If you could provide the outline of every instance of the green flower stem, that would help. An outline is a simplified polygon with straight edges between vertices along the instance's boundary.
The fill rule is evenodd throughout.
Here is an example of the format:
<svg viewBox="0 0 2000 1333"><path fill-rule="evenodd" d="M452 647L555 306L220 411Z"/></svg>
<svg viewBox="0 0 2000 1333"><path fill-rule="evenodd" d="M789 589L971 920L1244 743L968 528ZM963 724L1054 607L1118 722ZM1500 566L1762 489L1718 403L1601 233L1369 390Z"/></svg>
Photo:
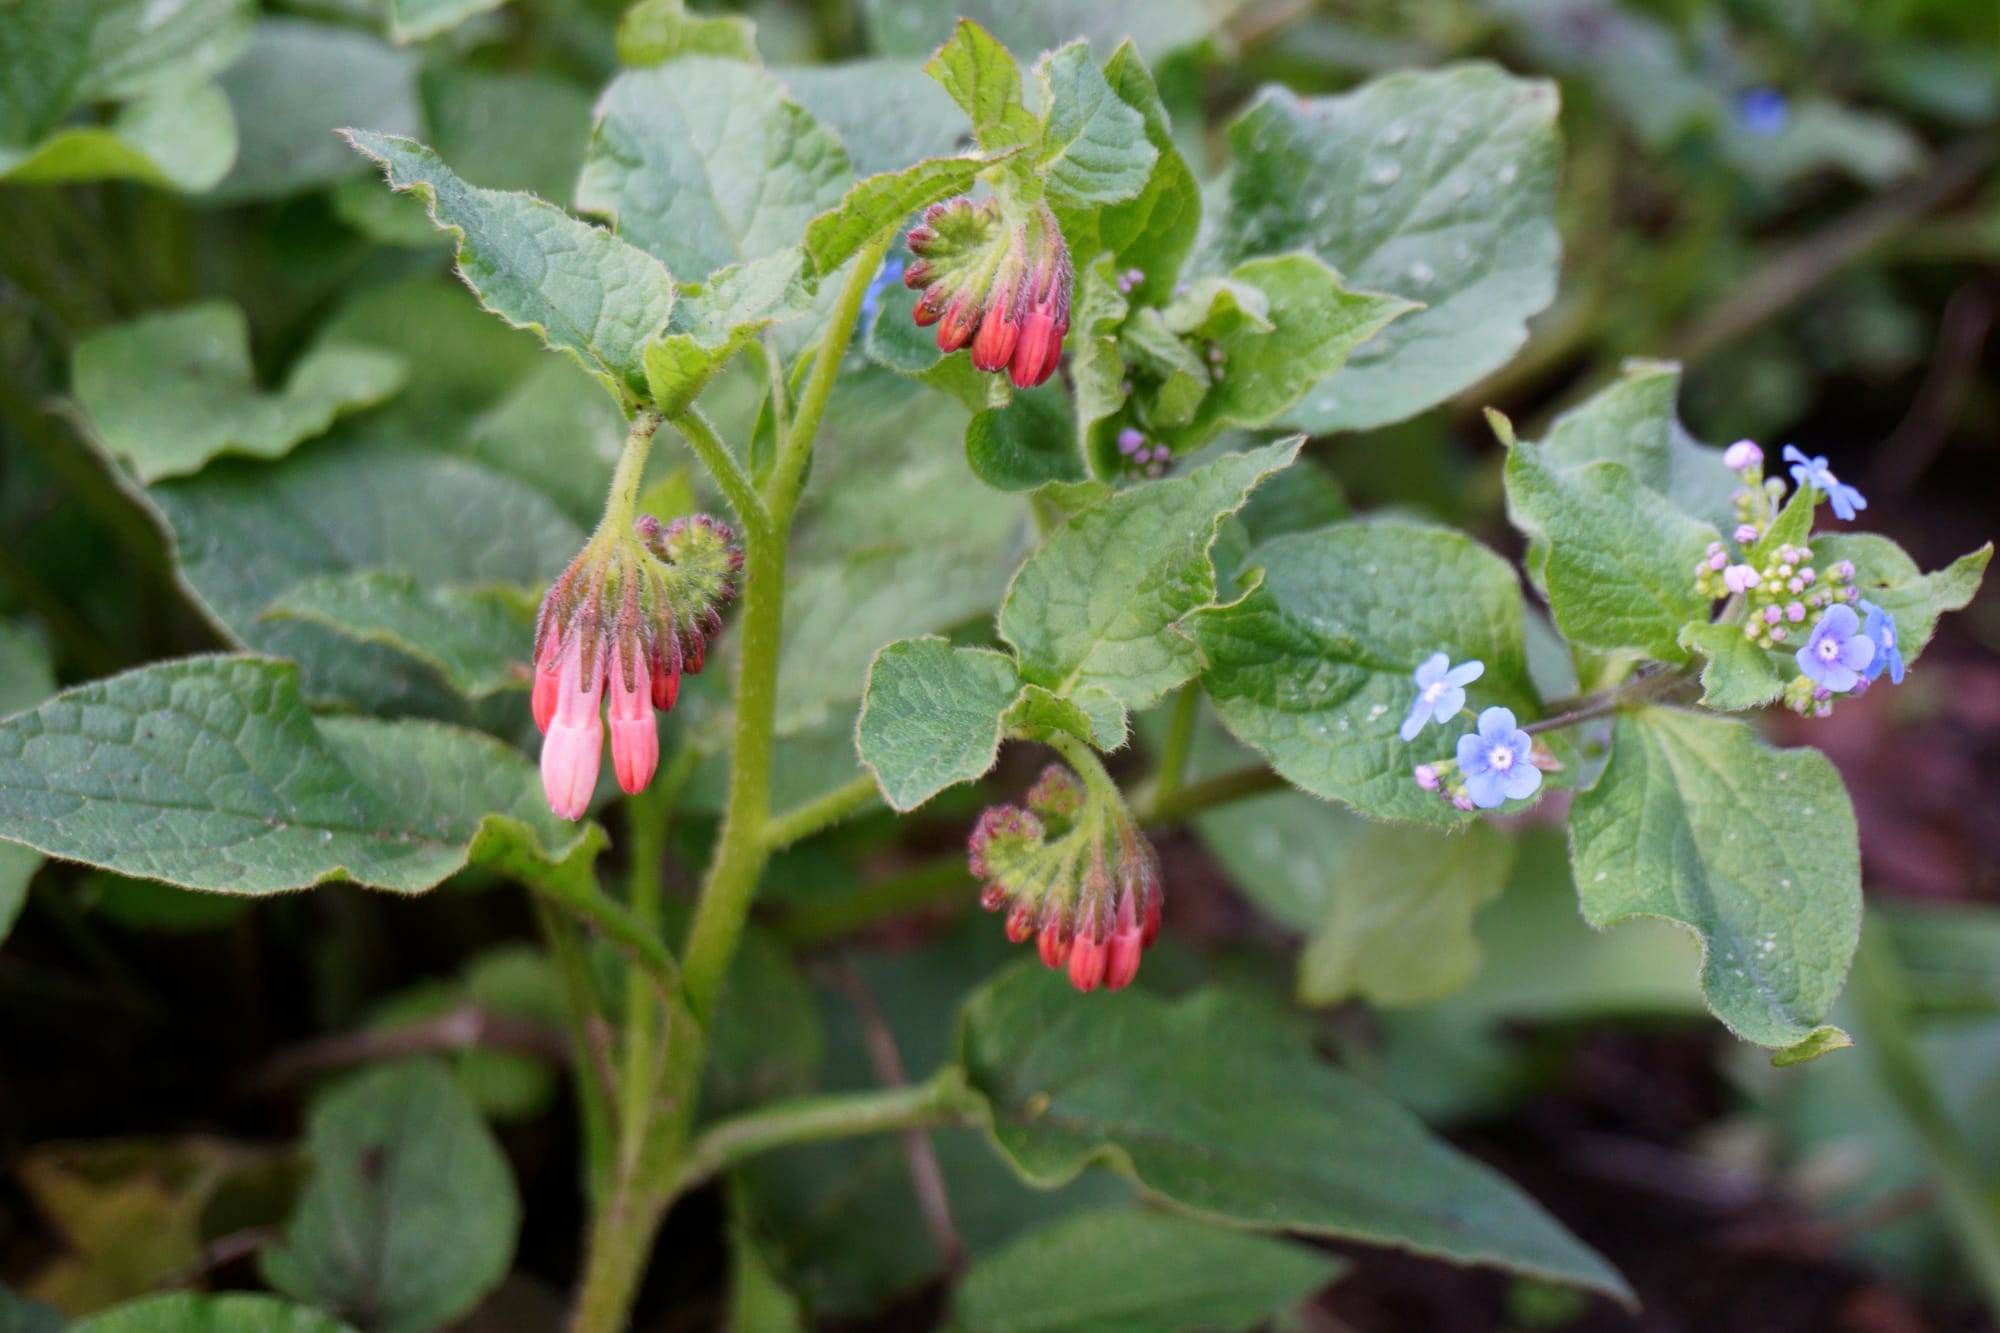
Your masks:
<svg viewBox="0 0 2000 1333"><path fill-rule="evenodd" d="M604 516L591 540L593 547L601 542L614 542L630 535L637 515L637 502L652 441L663 420L659 413L643 409L633 419L609 488Z"/></svg>
<svg viewBox="0 0 2000 1333"><path fill-rule="evenodd" d="M775 852L817 834L851 816L869 809L881 802L880 787L872 776L863 775L823 795L770 818L765 827L764 840L767 852Z"/></svg>
<svg viewBox="0 0 2000 1333"><path fill-rule="evenodd" d="M762 500L738 460L723 441L713 425L698 408L693 408L673 418L673 424L722 491L748 538L767 530L771 524Z"/></svg>
<svg viewBox="0 0 2000 1333"><path fill-rule="evenodd" d="M1620 711L1633 705L1651 700L1670 692L1690 679L1689 670L1651 662L1627 681L1611 689L1563 704L1549 717L1526 724L1520 729L1532 735L1561 729Z"/></svg>
<svg viewBox="0 0 2000 1333"><path fill-rule="evenodd" d="M1287 785L1281 776L1268 767L1257 765L1242 768L1182 786L1177 790L1164 795L1157 793L1140 813L1141 822L1148 825L1162 825L1180 822L1205 810L1283 788Z"/></svg>
<svg viewBox="0 0 2000 1333"><path fill-rule="evenodd" d="M960 1070L949 1066L922 1084L857 1093L810 1096L779 1102L721 1121L695 1138L683 1160L678 1184L681 1193L752 1157L784 1146L885 1132L954 1124L979 1111L982 1101L966 1087Z"/></svg>
<svg viewBox="0 0 2000 1333"><path fill-rule="evenodd" d="M814 359L812 369L798 403L790 431L785 437L765 489L765 504L779 527L788 527L799 498L807 462L843 360L858 321L863 300L896 234L892 227L856 255Z"/></svg>
<svg viewBox="0 0 2000 1333"><path fill-rule="evenodd" d="M649 930L629 909L604 895L593 874L586 872L572 874L520 872L536 892L595 928L599 934L651 981L660 995L671 997L679 992L681 976L656 930Z"/></svg>
<svg viewBox="0 0 2000 1333"><path fill-rule="evenodd" d="M692 747L681 748L649 787L626 802L629 844L628 897L634 922L656 941L662 936L661 911L662 874L673 807L700 758ZM659 996L639 969L627 972L622 1064L618 1080L621 1132L636 1135L647 1118L650 1100L657 1088L658 1033L661 1010Z"/></svg>
<svg viewBox="0 0 2000 1333"><path fill-rule="evenodd" d="M1153 785L1145 805L1151 808L1170 806L1182 789L1199 719L1201 692L1195 683L1189 682L1175 696L1169 721L1169 729L1160 756Z"/></svg>
<svg viewBox="0 0 2000 1333"><path fill-rule="evenodd" d="M2000 1215L1986 1190L1962 1132L1945 1105L1908 1022L1909 1004L1902 967L1886 934L1880 927L1864 929L1848 985L1865 1039L1860 1045L1872 1055L1882 1082L1895 1101L1904 1120L1919 1139L1930 1164L1941 1211L1961 1257L1989 1312L2000 1319Z"/></svg>
<svg viewBox="0 0 2000 1333"><path fill-rule="evenodd" d="M544 896L530 895L541 931L565 988L565 1024L572 1049L573 1076L584 1137L587 1195L594 1206L602 1203L612 1183L616 1149L615 1128L611 1117L610 1090L598 1062L593 1026L602 1023L592 982L573 924Z"/></svg>

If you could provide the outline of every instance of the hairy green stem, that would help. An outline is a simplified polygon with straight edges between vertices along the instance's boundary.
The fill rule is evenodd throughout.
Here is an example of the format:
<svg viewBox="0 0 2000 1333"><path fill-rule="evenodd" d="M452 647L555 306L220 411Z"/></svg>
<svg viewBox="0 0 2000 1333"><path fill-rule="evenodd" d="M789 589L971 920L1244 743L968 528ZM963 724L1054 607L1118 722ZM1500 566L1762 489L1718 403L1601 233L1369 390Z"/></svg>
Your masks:
<svg viewBox="0 0 2000 1333"><path fill-rule="evenodd" d="M767 851L774 852L797 843L879 803L881 799L880 788L873 777L864 775L818 797L771 817L766 825L764 839Z"/></svg>
<svg viewBox="0 0 2000 1333"><path fill-rule="evenodd" d="M1199 719L1201 693L1197 684L1189 681L1175 696L1169 721L1169 728L1157 766L1154 780L1147 802L1149 808L1170 805L1183 787Z"/></svg>
<svg viewBox="0 0 2000 1333"><path fill-rule="evenodd" d="M682 1162L677 1188L684 1193L732 1166L775 1148L825 1140L954 1123L977 1109L980 1102L965 1086L961 1072L949 1066L922 1084L862 1092L802 1097L772 1104L720 1121L692 1141Z"/></svg>
<svg viewBox="0 0 2000 1333"><path fill-rule="evenodd" d="M572 923L556 911L552 903L541 894L531 894L538 924L564 986L566 1028L573 1052L573 1076L584 1139L587 1195L594 1206L601 1206L612 1179L616 1143L610 1107L610 1091L599 1063L599 1049L594 1026L602 1023L594 987Z"/></svg>
<svg viewBox="0 0 2000 1333"><path fill-rule="evenodd" d="M741 464L723 441L713 425L698 408L692 408L674 418L672 423L722 491L748 538L769 528L769 518L762 501Z"/></svg>
<svg viewBox="0 0 2000 1333"><path fill-rule="evenodd" d="M681 748L649 787L626 802L629 844L628 897L634 922L656 940L662 937L661 896L667 838L673 806L700 756L690 747ZM618 1077L620 1133L630 1142L643 1135L658 1077L657 1065L661 1000L644 973L635 968L627 972L621 1071Z"/></svg>
<svg viewBox="0 0 2000 1333"><path fill-rule="evenodd" d="M1871 1053L1883 1083L1929 1159L1944 1220L1989 1313L2000 1319L2000 1214L1985 1189L1962 1130L1950 1115L1908 1022L1909 1004L1902 967L1884 930L1864 929L1848 986L1865 1038L1861 1045Z"/></svg>
<svg viewBox="0 0 2000 1333"><path fill-rule="evenodd" d="M1255 764L1185 785L1165 796L1156 794L1140 813L1141 822L1151 826L1177 823L1205 810L1282 788L1287 785L1284 779L1271 768Z"/></svg>
<svg viewBox="0 0 2000 1333"><path fill-rule="evenodd" d="M600 935L651 981L661 996L674 996L682 981L673 959L655 931L648 930L628 908L605 896L592 875L549 874L529 881L535 891L595 928Z"/></svg>

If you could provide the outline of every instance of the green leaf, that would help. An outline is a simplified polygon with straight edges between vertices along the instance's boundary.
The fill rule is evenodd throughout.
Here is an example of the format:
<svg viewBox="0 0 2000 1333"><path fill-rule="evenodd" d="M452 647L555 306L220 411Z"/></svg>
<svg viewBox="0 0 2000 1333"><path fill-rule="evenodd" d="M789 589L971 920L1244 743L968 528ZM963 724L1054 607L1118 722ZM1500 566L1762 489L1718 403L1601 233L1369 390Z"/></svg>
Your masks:
<svg viewBox="0 0 2000 1333"><path fill-rule="evenodd" d="M665 63L686 56L709 56L760 64L755 44L755 22L735 15L708 17L687 14L684 0L638 0L619 19L616 36L618 61L631 68Z"/></svg>
<svg viewBox="0 0 2000 1333"><path fill-rule="evenodd" d="M1486 672L1469 690L1478 707L1509 706L1525 721L1536 709L1527 670L1521 593L1511 565L1463 534L1446 529L1384 521L1343 523L1312 533L1279 537L1252 554L1264 578L1238 601L1190 616L1187 626L1207 661L1202 684L1231 733L1263 753L1287 780L1320 797L1346 802L1368 815L1438 824L1464 823L1466 816L1413 781L1414 764L1450 752L1459 728L1438 728L1406 744L1398 731L1415 698L1414 669L1435 652L1446 652L1455 663L1478 659Z"/></svg>
<svg viewBox="0 0 2000 1333"><path fill-rule="evenodd" d="M871 666L855 738L861 761L875 777L888 804L900 812L916 808L947 787L978 778L993 766L1001 739L1002 717L1021 689L1014 665L1005 655L984 649L954 648L941 637L895 642L880 650Z"/></svg>
<svg viewBox="0 0 2000 1333"><path fill-rule="evenodd" d="M1182 617L1215 601L1216 585L1209 554L1220 520L1239 509L1261 479L1291 463L1303 441L1295 438L1223 457L1190 475L1124 492L1067 520L1018 570L999 615L999 633L1019 653L1021 678L1064 696L1086 686L1096 687L1129 708L1143 708L1197 673L1200 665L1195 645L1175 627Z"/></svg>
<svg viewBox="0 0 2000 1333"><path fill-rule="evenodd" d="M315 1174L286 1228L286 1240L260 1254L263 1276L278 1290L363 1322L377 1333L426 1333L465 1314L508 1273L520 1225L520 1204L506 1159L478 1113L441 1066L427 1061L374 1068L317 1099L310 1111L306 1146Z"/></svg>
<svg viewBox="0 0 2000 1333"><path fill-rule="evenodd" d="M0 619L0 718L37 704L56 689L48 652L40 639L30 632ZM31 880L44 859L32 849L12 843L0 842L0 943L6 939L24 903Z"/></svg>
<svg viewBox="0 0 2000 1333"><path fill-rule="evenodd" d="M342 878L400 892L423 892L465 866L480 835L514 830L560 859L582 848L588 837L550 815L532 767L517 751L486 735L441 725L350 717L315 719L305 708L292 664L248 657L208 657L158 664L72 690L0 724L0 835L51 855L191 888L259 896Z"/></svg>
<svg viewBox="0 0 2000 1333"><path fill-rule="evenodd" d="M263 618L308 621L360 642L384 644L430 665L460 693L475 698L503 691L528 688L536 601L526 590L497 587L423 587L413 574L396 572L362 571L307 580L292 587L269 606Z"/></svg>
<svg viewBox="0 0 2000 1333"><path fill-rule="evenodd" d="M464 178L487 188L525 191L556 202L568 199L581 169L593 118L592 92L566 79L538 73L519 73L444 63L423 70L420 86L434 150ZM414 201L389 198L407 205L422 218Z"/></svg>
<svg viewBox="0 0 2000 1333"><path fill-rule="evenodd" d="M226 97L214 84L203 83L190 87L165 88L121 105L106 125L65 127L26 150L0 144L0 177L27 185L106 179L127 179L192 193L208 190L227 174L239 148L237 126Z"/></svg>
<svg viewBox="0 0 2000 1333"><path fill-rule="evenodd" d="M69 1325L69 1333L354 1333L354 1329L323 1312L295 1305L266 1295L242 1293L205 1294L177 1293L146 1298L117 1307Z"/></svg>
<svg viewBox="0 0 2000 1333"><path fill-rule="evenodd" d="M657 410L671 417L687 409L728 361L770 325L802 317L812 310L816 285L803 270L807 256L795 248L723 269L676 305L666 331L643 349L649 391Z"/></svg>
<svg viewBox="0 0 2000 1333"><path fill-rule="evenodd" d="M1050 733L1065 733L1107 752L1122 747L1129 734L1129 717L1122 702L1095 686L1084 686L1069 696L1057 696L1039 685L1025 685L1004 718L1008 734L1046 740Z"/></svg>
<svg viewBox="0 0 2000 1333"><path fill-rule="evenodd" d="M1961 557L1943 569L1924 575L1906 552L1889 539L1870 533L1822 534L1812 540L1816 568L1822 571L1841 560L1851 560L1856 568L1855 585L1865 599L1875 602L1895 620L1898 647L1906 664L1913 663L1930 640L1943 612L1965 609L1977 592L1994 549L1991 542Z"/></svg>
<svg viewBox="0 0 2000 1333"><path fill-rule="evenodd" d="M1235 163L1219 234L1224 262L1300 249L1317 254L1356 288L1402 296L1426 307L1389 328L1286 417L1291 426L1316 434L1361 429L1407 418L1479 381L1512 357L1526 339L1526 320L1554 299L1560 243L1552 215L1560 150L1555 85L1516 78L1491 65L1473 64L1382 77L1342 96L1302 99L1287 91L1268 91L1229 128Z"/></svg>
<svg viewBox="0 0 2000 1333"><path fill-rule="evenodd" d="M1666 662L1686 660L1679 633L1689 622L1707 620L1711 601L1694 590L1694 569L1718 534L1709 524L1687 516L1618 462L1594 462L1564 471L1545 456L1544 447L1518 440L1509 447L1505 470L1508 513L1516 525L1546 545L1540 573L1556 626L1573 643L1603 650L1634 649Z"/></svg>
<svg viewBox="0 0 2000 1333"><path fill-rule="evenodd" d="M1349 859L1373 825L1350 812L1304 792L1286 788L1208 811L1196 817L1195 826L1202 842L1239 891L1278 923L1301 935L1312 933L1331 912Z"/></svg>
<svg viewBox="0 0 2000 1333"><path fill-rule="evenodd" d="M1097 0L1082 6L1071 0L863 0L873 47L895 55L925 54L947 39L960 15L984 26L1006 47L1021 51L1043 51L1080 37L1099 49L1112 49L1127 39L1135 40L1153 61L1206 42L1218 27L1218 9L1202 0Z"/></svg>
<svg viewBox="0 0 2000 1333"><path fill-rule="evenodd" d="M1301 1304L1336 1278L1346 1265L1341 1259L1299 1244L1218 1227L1171 1213L1121 1208L1080 1213L1036 1228L973 1265L954 1294L954 1328L974 1333L1170 1333L1180 1330L1243 1330Z"/></svg>
<svg viewBox="0 0 2000 1333"><path fill-rule="evenodd" d="M1108 476L1123 464L1117 452L1115 430L1103 424L1121 412L1128 398L1127 364L1119 336L1130 312L1130 302L1117 285L1120 272L1113 255L1101 254L1095 262L1078 263L1071 334L1070 377L1073 383L1074 408L1092 467Z"/></svg>
<svg viewBox="0 0 2000 1333"><path fill-rule="evenodd" d="M791 66L775 71L789 93L845 144L854 172L866 176L898 171L923 159L944 157L959 151L970 130L965 118L948 95L915 60L863 59L828 65ZM926 46L918 54L928 56L933 46Z"/></svg>
<svg viewBox="0 0 2000 1333"><path fill-rule="evenodd" d="M1153 1193L1198 1216L1252 1229L1292 1230L1398 1247L1455 1262L1494 1265L1631 1299L1620 1276L1503 1178L1431 1137L1411 1115L1321 1060L1259 1004L1216 990L1203 991L1174 1004L1131 989L1077 1004L1065 978L1034 965L1008 972L973 997L965 1009L960 1050L970 1084L990 1102L992 1138L1027 1180L1043 1187L1062 1184L1092 1162L1106 1161Z"/></svg>
<svg viewBox="0 0 2000 1333"><path fill-rule="evenodd" d="M102 445L128 462L143 483L199 471L210 459L228 452L275 459L330 426L336 416L380 403L403 387L409 370L402 358L386 352L333 342L309 350L293 367L282 390L266 393L256 387L249 353L247 320L235 305L211 302L155 314L91 333L77 345L72 378L75 393Z"/></svg>
<svg viewBox="0 0 2000 1333"><path fill-rule="evenodd" d="M647 254L537 198L471 187L450 171L434 152L412 140L360 130L342 131L356 149L382 163L392 188L414 192L427 206L435 222L458 238L458 270L489 310L514 326L533 329L552 347L569 354L625 401L645 391L642 346L665 325L674 306L675 284L666 269Z"/></svg>
<svg viewBox="0 0 2000 1333"><path fill-rule="evenodd" d="M72 110L92 103L129 101L188 90L241 55L255 11L251 0L196 0L163 10L145 0L17 0L0 15L0 65L9 75L0 89L0 161L56 132Z"/></svg>
<svg viewBox="0 0 2000 1333"><path fill-rule="evenodd" d="M399 46L425 40L451 30L472 17L498 8L506 0L388 0L388 28L391 37Z"/></svg>
<svg viewBox="0 0 2000 1333"><path fill-rule="evenodd" d="M997 159L981 156L931 158L899 171L870 176L851 187L835 208L813 219L806 228L804 246L818 275L829 275L871 242L915 212L933 203L969 190L980 171Z"/></svg>
<svg viewBox="0 0 2000 1333"><path fill-rule="evenodd" d="M1184 427L1160 432L1178 453L1192 450L1230 426L1263 426L1283 416L1315 383L1337 372L1355 349L1415 306L1401 298L1348 291L1337 274L1312 255L1296 254L1244 262L1232 272L1232 280L1264 294L1269 324L1245 320L1212 341L1225 357L1213 383Z"/></svg>
<svg viewBox="0 0 2000 1333"><path fill-rule="evenodd" d="M1853 811L1837 772L1818 750L1770 750L1745 723L1663 708L1645 708L1619 716L1612 760L1598 784L1573 803L1570 828L1575 878L1586 919L1601 929L1634 916L1660 916L1691 928L1705 944L1701 976L1705 999L1718 1018L1747 1041L1783 1048L1812 1038L1837 994L1857 943L1860 918L1860 871Z"/></svg>
<svg viewBox="0 0 2000 1333"><path fill-rule="evenodd" d="M967 461L975 477L998 490L1028 493L1050 483L1084 481L1088 475L1077 449L1076 430L1068 415L1068 397L1058 385L1014 393L1009 405L976 413L967 429L965 439Z"/></svg>
<svg viewBox="0 0 2000 1333"><path fill-rule="evenodd" d="M1638 481L1664 496L1689 515L1720 525L1734 525L1732 495L1740 483L1735 473L1723 466L1721 450L1696 443L1678 423L1675 410L1682 372L1676 363L1636 359L1624 363L1620 378L1557 418L1542 446L1549 466L1568 471L1592 462L1617 462L1627 467Z"/></svg>
<svg viewBox="0 0 2000 1333"><path fill-rule="evenodd" d="M464 458L335 436L266 466L222 459L197 476L158 484L147 493L173 535L179 577L198 604L230 638L260 652L297 659L308 699L349 701L376 711L438 713L453 701L433 668L395 651L298 620L265 620L264 613L302 582L358 572L406 571L427 589L538 585L574 555L586 533L544 496L519 481ZM550 463L586 473L567 441L583 446L591 416L579 412L561 423L564 443L544 443ZM460 303L465 318L481 319L468 303ZM611 405L592 389L595 402Z"/></svg>
<svg viewBox="0 0 2000 1333"><path fill-rule="evenodd" d="M247 53L219 79L233 111L241 141L234 167L213 193L216 198L232 202L274 199L368 174L366 164L345 147L335 132L343 125L365 126L376 133L415 137L423 133L425 118L417 80L422 60L417 52L394 48L374 35L346 27L281 17L261 19Z"/></svg>
<svg viewBox="0 0 2000 1333"><path fill-rule="evenodd" d="M1704 690L1700 703L1720 711L1737 711L1760 707L1780 695L1786 680L1774 656L1745 638L1741 625L1703 622L1686 624L1679 636L1680 646L1704 659L1700 677Z"/></svg>
<svg viewBox="0 0 2000 1333"><path fill-rule="evenodd" d="M1072 42L1044 56L1038 67L1044 114L1036 165L1044 172L1049 203L1061 216L1136 198L1146 186L1159 156L1140 112L1121 99L1092 60L1087 42Z"/></svg>
<svg viewBox="0 0 2000 1333"><path fill-rule="evenodd" d="M1475 914L1501 892L1513 860L1512 842L1486 824L1477 822L1451 835L1399 825L1375 825L1351 848L1342 877L1326 888L1331 902L1301 954L1297 996L1306 1005L1330 1005L1356 995L1384 1007L1418 1005L1445 997L1467 984L1479 969L1483 957L1473 930Z"/></svg>
<svg viewBox="0 0 2000 1333"><path fill-rule="evenodd" d="M1075 254L1087 255L1101 248L1113 252L1115 271L1140 270L1155 293L1170 291L1194 245L1201 219L1200 185L1173 140L1167 113L1151 74L1129 40L1120 44L1105 68L1104 77L1118 97L1141 115L1146 138L1158 155L1147 182L1135 198L1103 207L1095 212L1096 242L1073 235L1074 222L1067 231Z"/></svg>
<svg viewBox="0 0 2000 1333"><path fill-rule="evenodd" d="M926 63L925 70L952 98L971 120L978 144L991 153L1033 144L1040 137L1041 127L1023 104L1020 68L1011 53L975 21L960 18L950 38Z"/></svg>
<svg viewBox="0 0 2000 1333"><path fill-rule="evenodd" d="M597 123L575 197L580 210L609 218L626 239L652 253L687 280L793 247L812 219L837 205L852 179L844 147L761 68L732 60L690 56L667 65L627 71L615 78L599 98Z"/></svg>

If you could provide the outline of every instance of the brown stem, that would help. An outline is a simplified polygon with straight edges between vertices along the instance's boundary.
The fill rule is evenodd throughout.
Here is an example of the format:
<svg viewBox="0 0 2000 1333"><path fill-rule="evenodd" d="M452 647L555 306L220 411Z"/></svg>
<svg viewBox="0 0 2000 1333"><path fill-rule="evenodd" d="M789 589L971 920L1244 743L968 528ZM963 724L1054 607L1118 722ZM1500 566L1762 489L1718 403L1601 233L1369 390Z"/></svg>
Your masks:
<svg viewBox="0 0 2000 1333"><path fill-rule="evenodd" d="M244 1091L256 1095L273 1095L321 1073L399 1057L480 1049L521 1054L561 1066L573 1057L569 1040L558 1027L497 1014L476 1005L465 1005L425 1021L401 1027L344 1033L304 1042L281 1052L258 1066L244 1079Z"/></svg>

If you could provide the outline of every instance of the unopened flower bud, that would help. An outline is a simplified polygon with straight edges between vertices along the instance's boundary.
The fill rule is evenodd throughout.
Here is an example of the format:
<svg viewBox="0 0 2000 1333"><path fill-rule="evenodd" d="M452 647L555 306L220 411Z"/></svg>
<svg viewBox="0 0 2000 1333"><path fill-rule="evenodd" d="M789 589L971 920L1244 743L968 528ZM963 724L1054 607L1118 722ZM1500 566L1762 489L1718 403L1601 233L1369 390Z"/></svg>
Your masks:
<svg viewBox="0 0 2000 1333"><path fill-rule="evenodd" d="M1741 471L1761 463L1764 456L1760 447L1752 440L1742 439L1725 449L1723 460L1725 466L1734 471Z"/></svg>
<svg viewBox="0 0 2000 1333"><path fill-rule="evenodd" d="M919 326L936 325L939 350L949 353L969 346L974 365L986 371L1006 370L1018 388L1043 384L1055 370L1067 327L1073 274L1067 250L1053 213L1044 205L1023 220L1006 221L995 199L976 204L962 197L926 209L923 223L909 231L906 242L916 258L904 272L905 283L922 292L912 315Z"/></svg>

